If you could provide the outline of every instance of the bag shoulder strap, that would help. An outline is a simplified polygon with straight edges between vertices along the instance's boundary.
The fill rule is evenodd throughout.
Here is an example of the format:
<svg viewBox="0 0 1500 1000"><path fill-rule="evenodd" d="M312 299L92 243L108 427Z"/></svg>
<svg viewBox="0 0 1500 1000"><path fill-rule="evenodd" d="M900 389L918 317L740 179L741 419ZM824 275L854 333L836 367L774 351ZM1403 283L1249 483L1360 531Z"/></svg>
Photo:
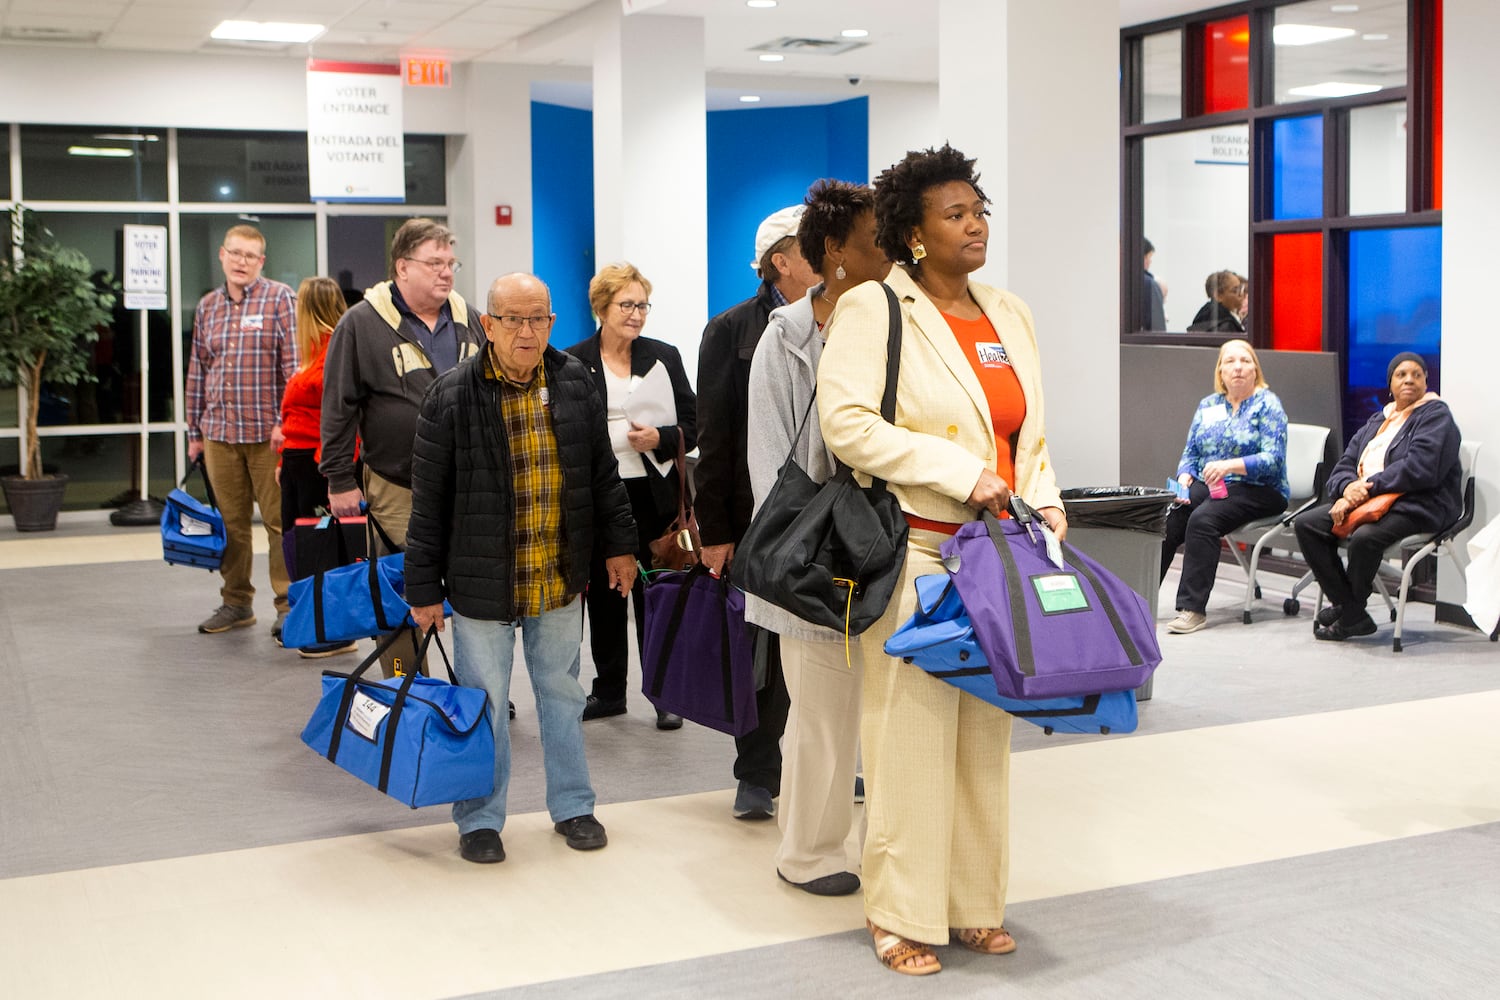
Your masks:
<svg viewBox="0 0 1500 1000"><path fill-rule="evenodd" d="M888 305L888 330L886 356L886 377L880 410L882 419L894 425L897 388L899 377L903 319L900 305L895 293L888 284L882 282L881 286L884 291ZM886 490L886 480L874 478L871 484L871 493L878 495ZM845 463L836 459L837 469L841 471L849 468Z"/></svg>
<svg viewBox="0 0 1500 1000"><path fill-rule="evenodd" d="M208 505L217 511L218 507L216 500L206 468L205 460L201 456L191 464L178 487L185 487L195 472L199 473L203 479Z"/></svg>

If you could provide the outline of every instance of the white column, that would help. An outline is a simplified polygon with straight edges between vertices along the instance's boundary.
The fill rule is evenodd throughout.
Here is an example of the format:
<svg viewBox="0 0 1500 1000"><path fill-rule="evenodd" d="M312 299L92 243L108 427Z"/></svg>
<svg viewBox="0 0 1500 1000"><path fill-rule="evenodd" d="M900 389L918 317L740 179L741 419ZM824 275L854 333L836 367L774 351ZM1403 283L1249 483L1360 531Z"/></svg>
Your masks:
<svg viewBox="0 0 1500 1000"><path fill-rule="evenodd" d="M1007 0L941 0L939 26L939 100L942 137L978 161L981 186L993 201L988 264L975 277L1019 294L1032 309L1043 358L1048 444L1063 486L1116 485L1119 475L1119 130L1118 25L1113 17L1079 16L1077 5Z"/></svg>
<svg viewBox="0 0 1500 1000"><path fill-rule="evenodd" d="M616 10L603 24L597 37L594 64L594 189L596 265L627 259L653 282L653 308L646 334L678 346L690 378L696 372L698 343L707 315L707 280L706 107L704 91L704 28L700 18L622 15Z"/></svg>
<svg viewBox="0 0 1500 1000"><path fill-rule="evenodd" d="M1495 164L1500 161L1500 117L1494 109L1494 94L1500 91L1500 61L1496 61L1493 40L1500 31L1500 6L1489 0L1444 0L1443 170L1441 387L1466 440L1485 442L1478 461L1475 531L1500 514L1500 409L1495 402L1495 337L1492 329L1495 232L1500 231L1500 195L1495 188ZM1439 562L1439 601L1461 604L1464 590L1445 561Z"/></svg>
<svg viewBox="0 0 1500 1000"><path fill-rule="evenodd" d="M477 308L483 308L489 284L501 274L532 269L532 182L530 116L530 76L526 67L472 62L458 69L467 74L465 89L467 133L449 139L449 222L459 239L457 254L466 263L455 286ZM496 225L496 206L511 205L513 218L509 227Z"/></svg>

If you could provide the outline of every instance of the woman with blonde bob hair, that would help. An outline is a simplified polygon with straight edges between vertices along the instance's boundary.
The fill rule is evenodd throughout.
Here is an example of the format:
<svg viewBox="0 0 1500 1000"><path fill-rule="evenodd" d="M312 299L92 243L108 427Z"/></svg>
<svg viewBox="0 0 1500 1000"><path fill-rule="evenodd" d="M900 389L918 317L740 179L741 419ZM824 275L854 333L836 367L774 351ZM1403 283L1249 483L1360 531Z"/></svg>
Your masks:
<svg viewBox="0 0 1500 1000"><path fill-rule="evenodd" d="M605 266L589 283L589 304L600 325L596 335L567 349L589 368L601 398L605 400L610 441L630 500L638 534L638 558L648 568L651 564L650 542L663 534L677 514L680 476L674 462L680 452L696 448L696 400L677 348L662 341L641 336L651 309L651 284L634 265L624 262ZM626 713L628 654L625 599L609 587L603 556L595 553L585 597L596 676L582 716L587 721ZM644 426L629 419L630 397L645 376L660 365L672 385L676 420L661 426ZM644 585L638 577L633 592L636 641L639 652L644 626ZM683 720L671 713L657 712L657 729L679 730Z"/></svg>
<svg viewBox="0 0 1500 1000"><path fill-rule="evenodd" d="M1188 497L1173 508L1167 518L1162 549L1161 576L1165 576L1179 547L1185 549L1176 603L1178 614L1166 627L1169 634L1195 633L1206 625L1206 605L1215 580L1222 537L1250 521L1284 512L1290 494L1286 468L1287 419L1279 398L1269 390L1254 348L1245 340L1227 340L1219 350L1213 377L1214 393L1199 401L1177 469L1177 481L1188 490Z"/></svg>
<svg viewBox="0 0 1500 1000"><path fill-rule="evenodd" d="M319 509L329 507L328 484L318 468L325 357L330 336L346 309L344 294L334 280L317 275L303 280L297 292L296 344L299 367L287 383L282 400L282 428L285 439L277 472L282 498L281 509L284 540L293 538L296 519L317 516ZM304 658L320 658L357 650L355 642L311 646L298 650ZM289 558L288 570L296 571Z"/></svg>

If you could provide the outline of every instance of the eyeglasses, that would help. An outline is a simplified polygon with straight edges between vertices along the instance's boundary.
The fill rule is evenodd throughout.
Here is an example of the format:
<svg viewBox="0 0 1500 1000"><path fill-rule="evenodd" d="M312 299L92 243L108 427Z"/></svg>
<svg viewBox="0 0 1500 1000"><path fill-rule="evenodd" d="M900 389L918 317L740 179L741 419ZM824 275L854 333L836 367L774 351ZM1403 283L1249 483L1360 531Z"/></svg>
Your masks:
<svg viewBox="0 0 1500 1000"><path fill-rule="evenodd" d="M436 273L440 273L445 270L451 270L454 274L461 270L462 262L456 259L448 260L435 259L425 260L407 257L403 259L421 264Z"/></svg>
<svg viewBox="0 0 1500 1000"><path fill-rule="evenodd" d="M264 258L264 254L237 250L231 250L226 248L222 248L224 254L228 257L238 262L248 264L256 263Z"/></svg>
<svg viewBox="0 0 1500 1000"><path fill-rule="evenodd" d="M528 316L500 315L488 313L491 318L500 324L502 329L513 332L518 331L525 325L536 331L546 331L550 326L555 318L551 315L539 316Z"/></svg>
<svg viewBox="0 0 1500 1000"><path fill-rule="evenodd" d="M635 312L639 310L643 316L648 315L652 307L651 302L620 301L617 305L621 313L628 318Z"/></svg>

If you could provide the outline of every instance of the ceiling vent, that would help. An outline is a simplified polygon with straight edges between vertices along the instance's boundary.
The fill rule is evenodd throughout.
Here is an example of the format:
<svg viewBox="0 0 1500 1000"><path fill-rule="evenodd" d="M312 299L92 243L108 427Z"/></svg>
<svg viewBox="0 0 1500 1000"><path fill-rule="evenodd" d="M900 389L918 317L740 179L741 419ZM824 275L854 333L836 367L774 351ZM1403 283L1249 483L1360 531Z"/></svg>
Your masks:
<svg viewBox="0 0 1500 1000"><path fill-rule="evenodd" d="M0 34L0 38L10 41L74 44L96 44L100 39L103 32L64 28L33 26L15 26L5 28Z"/></svg>
<svg viewBox="0 0 1500 1000"><path fill-rule="evenodd" d="M850 39L826 39L795 37L782 37L754 47L749 51L784 54L831 56L839 55L867 45L865 41Z"/></svg>

